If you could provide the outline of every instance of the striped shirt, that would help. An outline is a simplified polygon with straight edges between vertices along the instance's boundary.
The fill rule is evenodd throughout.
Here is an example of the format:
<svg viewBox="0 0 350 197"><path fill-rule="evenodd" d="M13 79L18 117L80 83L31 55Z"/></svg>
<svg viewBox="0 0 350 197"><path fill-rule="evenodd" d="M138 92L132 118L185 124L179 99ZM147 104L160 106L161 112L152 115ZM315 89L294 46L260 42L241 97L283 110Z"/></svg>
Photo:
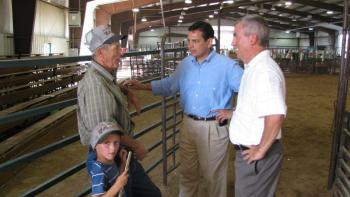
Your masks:
<svg viewBox="0 0 350 197"><path fill-rule="evenodd" d="M133 124L129 115L129 112L124 98L119 86L114 83L114 77L96 62L92 61L90 67L85 74L83 79L79 82L77 96L78 94L78 103L77 114L79 134L83 145L90 145L90 133L97 124L101 122L117 122L124 130L125 134L132 135Z"/></svg>
<svg viewBox="0 0 350 197"><path fill-rule="evenodd" d="M116 163L110 164L104 164L98 161L94 160L87 160L87 167L89 175L90 175L92 188L91 195L94 196L101 195L107 192L110 187L114 184L116 180L119 175L119 171L118 167ZM123 192L123 197L126 197L125 192ZM118 194L114 195L118 197Z"/></svg>

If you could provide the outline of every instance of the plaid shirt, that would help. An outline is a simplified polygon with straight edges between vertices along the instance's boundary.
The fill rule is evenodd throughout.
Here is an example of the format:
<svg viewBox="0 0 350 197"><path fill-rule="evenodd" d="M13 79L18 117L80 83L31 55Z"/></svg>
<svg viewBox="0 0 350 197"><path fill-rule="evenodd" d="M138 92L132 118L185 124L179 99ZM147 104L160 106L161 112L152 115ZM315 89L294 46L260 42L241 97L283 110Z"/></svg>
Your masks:
<svg viewBox="0 0 350 197"><path fill-rule="evenodd" d="M85 74L83 79L79 82L78 89L78 103L77 114L79 134L80 134L82 145L90 145L90 135L93 128L100 122L117 122L124 130L125 134L132 135L133 124L129 115L129 112L124 98L119 86L114 83L114 77L101 66L92 60L90 67Z"/></svg>

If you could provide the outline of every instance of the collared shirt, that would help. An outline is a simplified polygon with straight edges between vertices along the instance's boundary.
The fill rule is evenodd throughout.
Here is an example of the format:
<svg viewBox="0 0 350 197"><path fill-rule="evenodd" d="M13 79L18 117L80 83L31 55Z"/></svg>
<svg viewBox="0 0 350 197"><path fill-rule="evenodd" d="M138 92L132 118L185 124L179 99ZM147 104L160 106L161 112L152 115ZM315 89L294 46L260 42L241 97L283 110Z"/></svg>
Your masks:
<svg viewBox="0 0 350 197"><path fill-rule="evenodd" d="M100 122L117 122L124 130L127 135L132 135L132 131L133 125L131 121L125 100L118 85L113 82L114 77L112 75L96 62L92 61L90 67L85 74L83 79L79 82L77 96L78 94L78 103L77 114L79 134L80 134L82 145L90 145L90 134L93 128Z"/></svg>
<svg viewBox="0 0 350 197"><path fill-rule="evenodd" d="M230 139L233 144L250 145L256 145L260 143L264 128L264 117L270 115L275 115L279 114L286 115L287 109L285 101L285 80L282 71L275 61L271 58L268 50L264 50L252 59L245 67L238 95L237 106L230 123ZM281 138L281 130L277 137L277 138Z"/></svg>
<svg viewBox="0 0 350 197"><path fill-rule="evenodd" d="M181 98L181 103L185 114L190 114L205 117L209 117L216 114L211 111L218 109L228 109L232 108L231 101L234 92L238 92L241 78L243 72L237 62L224 56L218 54L212 50L202 63L197 62L196 58L190 55L183 60L177 67L173 74L170 76L161 80L151 82L153 94L167 96L174 95L179 91Z"/></svg>

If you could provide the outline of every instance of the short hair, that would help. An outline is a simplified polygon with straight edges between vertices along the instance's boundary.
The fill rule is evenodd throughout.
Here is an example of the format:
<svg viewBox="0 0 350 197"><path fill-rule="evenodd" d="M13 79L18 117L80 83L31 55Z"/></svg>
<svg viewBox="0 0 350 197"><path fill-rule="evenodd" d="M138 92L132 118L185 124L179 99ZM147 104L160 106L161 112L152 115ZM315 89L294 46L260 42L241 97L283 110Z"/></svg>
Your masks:
<svg viewBox="0 0 350 197"><path fill-rule="evenodd" d="M208 40L210 38L214 38L214 31L212 27L209 23L201 21L198 21L194 23L188 28L188 31L193 31L198 30L202 32L202 37L205 39L203 40Z"/></svg>
<svg viewBox="0 0 350 197"><path fill-rule="evenodd" d="M236 22L237 25L238 23L242 24L244 33L246 35L250 35L254 34L257 35L258 39L261 46L267 46L269 42L269 31L270 31L265 21L261 16L257 15L247 15L245 16Z"/></svg>

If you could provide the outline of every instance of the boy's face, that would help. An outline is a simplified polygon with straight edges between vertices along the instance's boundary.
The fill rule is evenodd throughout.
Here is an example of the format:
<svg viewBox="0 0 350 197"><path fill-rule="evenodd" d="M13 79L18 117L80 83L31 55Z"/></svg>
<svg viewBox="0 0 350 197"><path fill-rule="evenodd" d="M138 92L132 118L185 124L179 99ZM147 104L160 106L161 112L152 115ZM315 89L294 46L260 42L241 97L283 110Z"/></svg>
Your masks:
<svg viewBox="0 0 350 197"><path fill-rule="evenodd" d="M109 164L113 162L116 155L119 149L120 141L120 136L117 134L112 133L107 136L106 139L96 145L95 149L97 154L97 160L103 163Z"/></svg>

